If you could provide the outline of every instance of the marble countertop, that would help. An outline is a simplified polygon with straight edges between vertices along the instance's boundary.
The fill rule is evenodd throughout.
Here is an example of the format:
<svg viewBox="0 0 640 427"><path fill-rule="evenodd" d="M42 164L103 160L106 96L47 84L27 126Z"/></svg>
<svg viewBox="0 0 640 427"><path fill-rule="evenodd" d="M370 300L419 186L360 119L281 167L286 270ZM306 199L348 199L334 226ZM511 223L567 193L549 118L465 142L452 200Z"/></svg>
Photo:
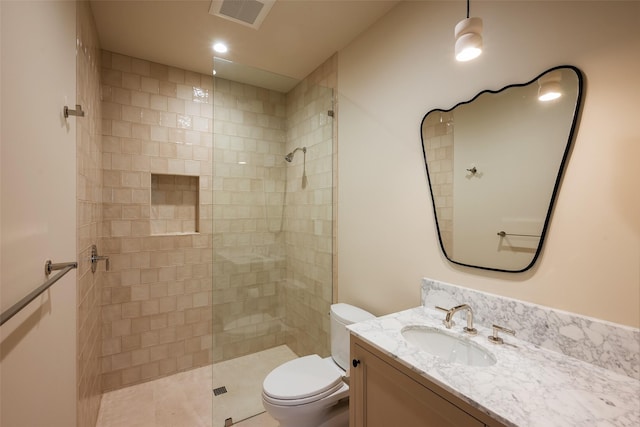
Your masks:
<svg viewBox="0 0 640 427"><path fill-rule="evenodd" d="M461 399L504 424L514 426L568 427L573 426L638 426L640 422L640 381L526 342L502 333L505 344L495 345L486 340L492 331L483 325L475 325L479 335L469 338L461 330L465 324L463 314L455 314L456 325L447 332L461 335L491 352L497 359L496 364L488 367L476 367L447 362L420 349L407 342L401 335L402 328L411 325L423 325L446 330L442 323L444 313L426 307L418 307L348 326L352 333L424 377L449 391Z"/></svg>

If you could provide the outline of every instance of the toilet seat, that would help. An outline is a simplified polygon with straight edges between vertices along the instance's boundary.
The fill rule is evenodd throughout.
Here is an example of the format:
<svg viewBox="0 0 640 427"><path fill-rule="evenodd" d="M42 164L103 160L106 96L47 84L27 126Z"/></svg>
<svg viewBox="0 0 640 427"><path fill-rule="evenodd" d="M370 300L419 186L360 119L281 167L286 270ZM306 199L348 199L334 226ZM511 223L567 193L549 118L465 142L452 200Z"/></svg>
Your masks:
<svg viewBox="0 0 640 427"><path fill-rule="evenodd" d="M307 404L324 398L339 390L343 386L341 373L336 366L332 366L333 362L321 359L318 355L310 355L287 362L274 369L265 379L263 385L263 395L265 400L273 404L284 406L290 406Z"/></svg>

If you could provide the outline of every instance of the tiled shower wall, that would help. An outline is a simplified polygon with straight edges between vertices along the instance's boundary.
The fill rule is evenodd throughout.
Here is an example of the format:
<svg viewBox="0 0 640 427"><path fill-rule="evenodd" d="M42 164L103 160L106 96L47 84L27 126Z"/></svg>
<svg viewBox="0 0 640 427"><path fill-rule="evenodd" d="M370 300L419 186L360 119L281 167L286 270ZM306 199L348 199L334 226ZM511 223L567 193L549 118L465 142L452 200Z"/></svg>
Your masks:
<svg viewBox="0 0 640 427"><path fill-rule="evenodd" d="M428 161L430 182L435 208L437 215L438 227L443 245L451 257L453 250L453 157L454 153L453 146L453 137L454 127L453 112L432 112L426 118L422 127L424 147Z"/></svg>
<svg viewBox="0 0 640 427"><path fill-rule="evenodd" d="M103 197L104 237L101 252L111 257L110 271L104 273L102 300L102 389L110 390L211 363L212 359L211 317L212 233L212 77L109 52L102 52L102 93ZM185 232L154 236L151 226L151 174L199 177L198 212L198 232Z"/></svg>
<svg viewBox="0 0 640 427"><path fill-rule="evenodd" d="M329 306L332 300L333 198L334 127L328 112L332 107L332 87L335 87L336 61L335 56L286 95L276 92L218 78L215 79L214 224L215 257L214 296L214 360L224 360L286 343L299 355L314 353L325 355L329 352ZM306 155L299 150L290 164L283 159L294 147L307 147Z"/></svg>
<svg viewBox="0 0 640 427"><path fill-rule="evenodd" d="M215 90L214 181L214 307L213 329L215 338L214 361L225 360L262 350L285 343L284 306L280 290L285 268L283 215L284 197L286 118L285 94L219 78L214 81Z"/></svg>
<svg viewBox="0 0 640 427"><path fill-rule="evenodd" d="M92 244L98 244L102 227L102 179L100 73L100 48L94 21L88 1L79 1L77 5L77 54L76 58L77 100L85 112L85 117L75 119L77 140L77 258L78 262L77 281L77 382L77 425L82 427L95 425L97 419L101 396L101 380L100 354L101 348L100 290L102 274L92 274L90 268L90 248Z"/></svg>
<svg viewBox="0 0 640 427"><path fill-rule="evenodd" d="M336 57L333 57L286 95L276 92L222 79L215 79L215 113L214 192L215 218L214 335L216 344L214 360L228 359L285 343L299 355L315 353L327 355L329 351L329 306L332 302L333 264L333 194L334 134L333 119L328 113L333 107L333 88L336 82ZM306 147L306 154L299 150L290 164L283 157L297 147Z"/></svg>
<svg viewBox="0 0 640 427"><path fill-rule="evenodd" d="M102 52L104 227L103 252L111 257L111 271L105 272L102 296L102 389L110 390L216 361L251 353L287 342L296 352L328 354L328 307L332 300L333 194L333 119L326 114L332 107L332 92L327 87L335 84L335 57L287 95L217 78L215 98L210 77L108 52ZM198 232L154 236L151 193L152 175L199 176L198 213ZM303 187L300 151L292 164L285 164L284 156L289 148L300 145L308 146ZM213 114L211 104L216 101L215 169L212 152ZM213 295L210 277L215 273ZM287 130L288 114L292 126Z"/></svg>
<svg viewBox="0 0 640 427"><path fill-rule="evenodd" d="M299 355L316 354L327 356L330 350L329 337L330 324L328 315L333 295L333 268L334 230L333 226L334 204L334 119L328 111L333 111L333 91L336 87L337 65L337 55L334 55L287 94L287 153L298 147L307 147L306 157L297 152L292 163L287 165L286 172L287 188L287 202L285 207L286 267L286 279L283 284L286 314L285 321L290 331L287 335L287 345Z"/></svg>

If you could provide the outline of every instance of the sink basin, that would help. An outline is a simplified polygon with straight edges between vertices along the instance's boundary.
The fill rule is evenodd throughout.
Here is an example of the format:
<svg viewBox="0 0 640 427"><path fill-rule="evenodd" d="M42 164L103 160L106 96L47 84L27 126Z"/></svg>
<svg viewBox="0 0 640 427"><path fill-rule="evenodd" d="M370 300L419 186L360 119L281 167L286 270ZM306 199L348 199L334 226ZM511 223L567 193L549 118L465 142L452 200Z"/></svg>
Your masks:
<svg viewBox="0 0 640 427"><path fill-rule="evenodd" d="M496 359L491 353L475 343L467 339L453 335L438 329L425 326L408 326L402 329L401 334L408 342L424 351L440 358L448 362L471 366L482 367L490 366L496 363Z"/></svg>

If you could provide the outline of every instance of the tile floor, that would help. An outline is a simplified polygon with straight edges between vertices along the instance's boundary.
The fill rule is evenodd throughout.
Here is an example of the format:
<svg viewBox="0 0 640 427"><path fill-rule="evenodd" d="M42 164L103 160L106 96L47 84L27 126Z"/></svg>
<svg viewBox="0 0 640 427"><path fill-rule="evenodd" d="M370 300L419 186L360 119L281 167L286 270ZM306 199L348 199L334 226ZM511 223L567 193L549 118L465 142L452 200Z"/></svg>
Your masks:
<svg viewBox="0 0 640 427"><path fill-rule="evenodd" d="M96 427L224 427L224 418L231 417L235 420L244 420L233 425L241 427L277 427L278 423L263 411L260 394L263 379L274 367L297 356L286 346L280 346L272 349L209 366L195 369L145 383L105 393L103 397ZM224 385L228 391L218 396L213 396L212 389Z"/></svg>

